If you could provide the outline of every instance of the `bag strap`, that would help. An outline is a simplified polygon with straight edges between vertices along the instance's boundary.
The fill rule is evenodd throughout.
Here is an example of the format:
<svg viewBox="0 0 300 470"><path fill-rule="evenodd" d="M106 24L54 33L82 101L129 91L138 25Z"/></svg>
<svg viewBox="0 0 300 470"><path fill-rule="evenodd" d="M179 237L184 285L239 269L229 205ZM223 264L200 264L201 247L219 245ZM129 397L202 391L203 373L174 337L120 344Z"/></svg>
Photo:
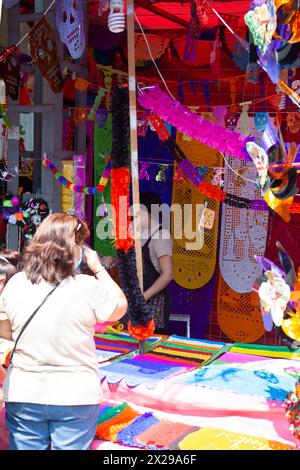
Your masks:
<svg viewBox="0 0 300 470"><path fill-rule="evenodd" d="M16 349L18 343L20 339L20 338L27 327L36 314L44 304L51 295L56 289L60 283L59 283L55 285L55 286L46 296L41 303L30 316L25 323L22 328L15 342L15 344L10 356L9 363L12 364L12 359Z"/></svg>

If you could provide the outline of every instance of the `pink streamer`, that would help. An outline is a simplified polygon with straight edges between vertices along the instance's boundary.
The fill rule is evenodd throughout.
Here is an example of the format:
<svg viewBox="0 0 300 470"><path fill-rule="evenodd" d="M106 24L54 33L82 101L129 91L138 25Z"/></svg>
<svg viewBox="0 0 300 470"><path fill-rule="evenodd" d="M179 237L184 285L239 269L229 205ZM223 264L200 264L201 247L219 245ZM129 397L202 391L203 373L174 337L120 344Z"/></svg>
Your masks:
<svg viewBox="0 0 300 470"><path fill-rule="evenodd" d="M84 186L85 184L86 156L80 155L73 155L74 167L74 181L76 185ZM85 220L85 195L81 193L74 193L74 214L77 218L81 220Z"/></svg>
<svg viewBox="0 0 300 470"><path fill-rule="evenodd" d="M192 112L180 103L173 100L157 86L144 90L142 95L138 98L141 106L160 116L165 121L173 126L179 131L188 136L208 146L225 154L233 156L241 160L250 160L246 150L246 143L251 140L246 136L236 132L232 131L212 122L208 121L202 117Z"/></svg>

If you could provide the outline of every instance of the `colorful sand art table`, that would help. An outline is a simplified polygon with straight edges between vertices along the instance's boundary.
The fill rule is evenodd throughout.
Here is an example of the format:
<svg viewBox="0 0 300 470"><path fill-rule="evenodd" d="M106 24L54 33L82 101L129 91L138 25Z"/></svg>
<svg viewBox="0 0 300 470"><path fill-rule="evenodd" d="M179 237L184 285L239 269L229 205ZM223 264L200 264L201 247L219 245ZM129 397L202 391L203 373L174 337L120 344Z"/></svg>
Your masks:
<svg viewBox="0 0 300 470"><path fill-rule="evenodd" d="M166 350L160 345L148 354L118 362L116 368L105 367L101 368L101 385L103 397L116 403L125 402L144 411L153 410L160 413L162 418L171 419L199 427L213 427L243 434L248 434L250 429L255 430L255 437L290 444L295 442L289 430L283 407L283 401L287 393L292 389L295 382L293 371L300 370L300 362L296 359L288 359L289 351L285 348L271 348L255 345L254 354L248 354L252 346L245 345L246 354L229 352L232 346L219 343L205 342L177 337L172 337L162 343ZM208 359L195 365L194 358L182 356L184 361L180 363L179 344L186 345L186 341L191 341L193 346L198 348L196 353L201 355L204 349L216 350ZM292 357L298 358L299 350Z"/></svg>

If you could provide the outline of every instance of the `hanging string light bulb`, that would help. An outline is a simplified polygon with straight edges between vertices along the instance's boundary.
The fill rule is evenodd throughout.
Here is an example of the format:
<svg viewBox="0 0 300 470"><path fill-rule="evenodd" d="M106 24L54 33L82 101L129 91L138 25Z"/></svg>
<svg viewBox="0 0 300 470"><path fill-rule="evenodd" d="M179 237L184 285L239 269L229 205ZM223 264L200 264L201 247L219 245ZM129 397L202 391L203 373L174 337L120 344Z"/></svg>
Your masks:
<svg viewBox="0 0 300 470"><path fill-rule="evenodd" d="M108 18L108 26L109 30L113 33L119 33L124 31L125 27L124 1L122 0L110 0L110 12Z"/></svg>

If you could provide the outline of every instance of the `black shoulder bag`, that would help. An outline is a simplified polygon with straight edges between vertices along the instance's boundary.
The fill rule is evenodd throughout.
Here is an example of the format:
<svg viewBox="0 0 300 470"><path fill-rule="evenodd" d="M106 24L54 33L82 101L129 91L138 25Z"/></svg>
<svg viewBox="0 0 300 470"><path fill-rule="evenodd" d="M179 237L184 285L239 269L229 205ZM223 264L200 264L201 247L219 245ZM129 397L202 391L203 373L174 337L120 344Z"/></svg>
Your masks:
<svg viewBox="0 0 300 470"><path fill-rule="evenodd" d="M21 336L29 324L36 314L44 304L47 300L52 294L58 286L61 283L59 283L55 285L55 286L46 296L41 303L30 316L27 320L25 324L23 326L15 342L15 344L10 356L9 362L12 366L12 359L15 352L16 348Z"/></svg>

